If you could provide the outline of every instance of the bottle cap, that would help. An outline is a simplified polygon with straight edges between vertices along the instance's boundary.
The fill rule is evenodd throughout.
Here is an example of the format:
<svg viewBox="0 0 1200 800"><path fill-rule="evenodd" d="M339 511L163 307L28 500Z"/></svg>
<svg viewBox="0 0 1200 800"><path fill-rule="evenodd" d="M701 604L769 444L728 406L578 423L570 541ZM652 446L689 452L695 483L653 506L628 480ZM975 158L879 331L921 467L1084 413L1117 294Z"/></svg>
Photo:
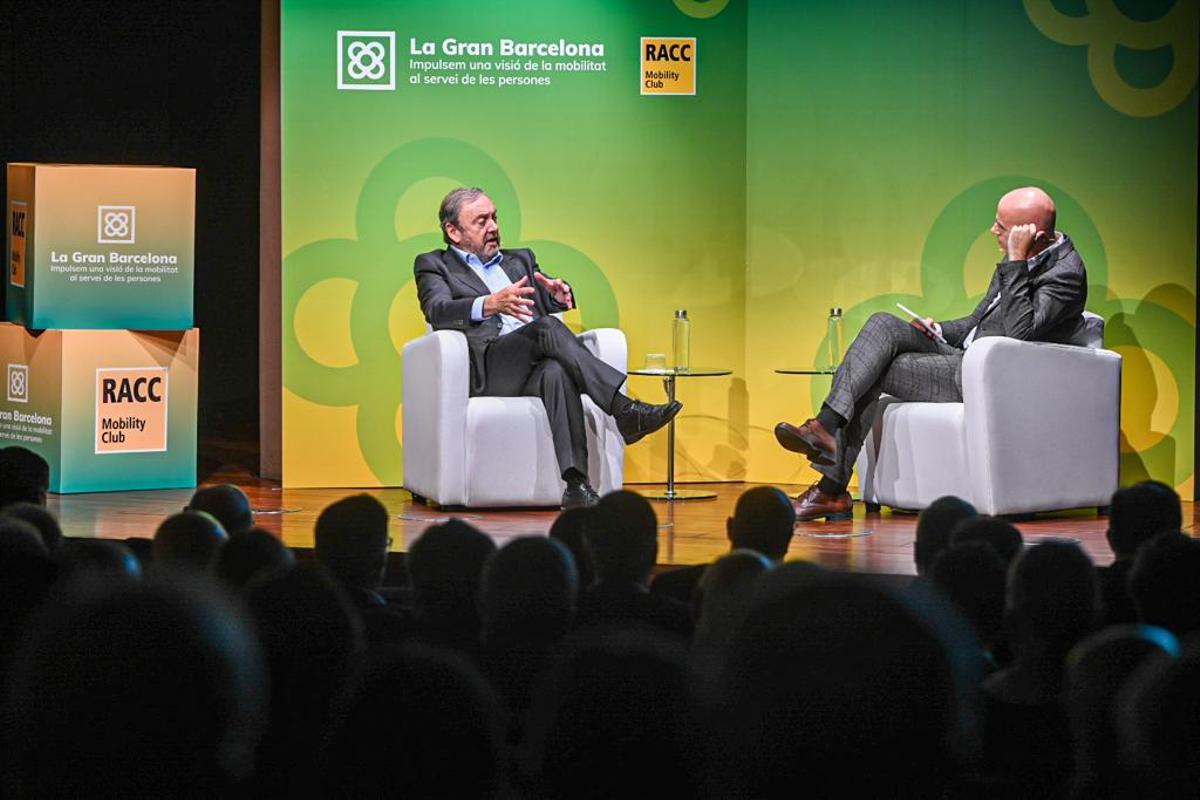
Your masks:
<svg viewBox="0 0 1200 800"><path fill-rule="evenodd" d="M675 319L687 319L687 313L686 309L677 309L675 312Z"/></svg>

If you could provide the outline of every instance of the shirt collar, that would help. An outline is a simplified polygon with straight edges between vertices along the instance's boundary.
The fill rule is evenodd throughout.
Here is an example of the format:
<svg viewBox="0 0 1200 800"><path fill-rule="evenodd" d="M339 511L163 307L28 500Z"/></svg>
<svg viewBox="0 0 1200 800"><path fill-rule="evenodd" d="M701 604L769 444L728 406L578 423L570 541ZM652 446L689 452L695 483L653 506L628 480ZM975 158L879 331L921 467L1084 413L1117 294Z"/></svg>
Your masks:
<svg viewBox="0 0 1200 800"><path fill-rule="evenodd" d="M498 265L502 260L503 256L501 251L497 251L496 255L491 258L488 262L482 262L476 254L467 252L455 246L451 245L451 249L460 256L465 263L469 266L484 269Z"/></svg>
<svg viewBox="0 0 1200 800"><path fill-rule="evenodd" d="M1065 243L1067 237L1061 232L1057 232L1055 242L1032 258L1027 260L1027 268L1030 272L1040 267L1048 261L1053 253Z"/></svg>

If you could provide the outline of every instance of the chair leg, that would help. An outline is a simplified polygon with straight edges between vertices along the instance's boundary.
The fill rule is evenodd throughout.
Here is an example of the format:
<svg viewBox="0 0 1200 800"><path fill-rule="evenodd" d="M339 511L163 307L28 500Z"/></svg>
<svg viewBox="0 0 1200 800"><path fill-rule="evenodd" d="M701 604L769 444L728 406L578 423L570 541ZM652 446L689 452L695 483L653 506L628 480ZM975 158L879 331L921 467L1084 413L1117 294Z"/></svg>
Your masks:
<svg viewBox="0 0 1200 800"><path fill-rule="evenodd" d="M425 505L429 505L427 498L415 492L410 492L411 496L414 503Z"/></svg>
<svg viewBox="0 0 1200 800"><path fill-rule="evenodd" d="M869 502L865 502L864 504L866 512L869 514L879 514L881 511L881 505L877 503Z"/></svg>

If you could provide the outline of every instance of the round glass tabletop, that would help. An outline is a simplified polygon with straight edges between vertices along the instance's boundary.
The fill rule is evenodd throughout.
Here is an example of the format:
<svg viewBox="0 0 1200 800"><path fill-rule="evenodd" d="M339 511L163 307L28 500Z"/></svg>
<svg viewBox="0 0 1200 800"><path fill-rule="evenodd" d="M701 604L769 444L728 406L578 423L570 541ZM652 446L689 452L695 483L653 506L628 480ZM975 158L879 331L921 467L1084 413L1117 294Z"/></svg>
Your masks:
<svg viewBox="0 0 1200 800"><path fill-rule="evenodd" d="M666 368L651 368L629 369L627 374L631 375L665 377L701 377L722 376L732 374L732 370L727 368L698 367L680 368L668 367Z"/></svg>
<svg viewBox="0 0 1200 800"><path fill-rule="evenodd" d="M836 367L832 368L802 367L804 368L778 368L774 370L775 373L780 374L809 375L833 375L836 371Z"/></svg>

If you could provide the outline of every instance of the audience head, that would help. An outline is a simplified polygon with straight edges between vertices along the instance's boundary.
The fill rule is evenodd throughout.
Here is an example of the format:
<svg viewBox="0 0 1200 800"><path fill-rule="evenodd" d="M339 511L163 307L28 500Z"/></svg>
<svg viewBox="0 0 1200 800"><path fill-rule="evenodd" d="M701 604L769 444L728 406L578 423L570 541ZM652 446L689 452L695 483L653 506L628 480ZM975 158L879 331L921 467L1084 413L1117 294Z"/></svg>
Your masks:
<svg viewBox="0 0 1200 800"><path fill-rule="evenodd" d="M991 547L1001 559L1006 569L1021 552L1023 545L1023 538L1019 530L1012 523L1000 518L982 515L960 521L951 531L950 545L971 542L981 542Z"/></svg>
<svg viewBox="0 0 1200 800"><path fill-rule="evenodd" d="M328 797L425 797L488 798L500 796L502 744L501 709L493 689L461 654L410 643L392 652L368 670L350 698L341 721L333 733L324 770Z"/></svg>
<svg viewBox="0 0 1200 800"><path fill-rule="evenodd" d="M1008 573L1006 623L1010 642L1017 658L1024 654L1037 658L1061 659L1077 642L1090 633L1098 615L1098 583L1095 569L1087 555L1074 542L1058 541L1045 541L1025 550L1014 562Z"/></svg>
<svg viewBox="0 0 1200 800"><path fill-rule="evenodd" d="M851 576L812 570L796 571L788 564L761 577L754 605L731 646L726 673L724 719L737 795L750 797L791 796L801 790L816 796L938 796L945 779L951 740L961 736L959 700L977 677L956 660L956 653L970 649L968 636L928 609ZM862 753L871 753L872 769L862 770Z"/></svg>
<svg viewBox="0 0 1200 800"><path fill-rule="evenodd" d="M296 563L293 553L277 536L260 528L251 528L231 535L220 551L216 565L216 574L236 591L241 591L259 574L273 570L286 569Z"/></svg>
<svg viewBox="0 0 1200 800"><path fill-rule="evenodd" d="M181 568L208 572L213 569L220 549L228 537L221 525L214 517L204 512L194 511L185 511L170 516L159 525L153 540L153 556L155 567Z"/></svg>
<svg viewBox="0 0 1200 800"><path fill-rule="evenodd" d="M706 667L717 668L724 656L727 645L741 627L750 608L759 578L775 566L771 559L759 551L747 549L735 549L706 568L698 584L695 596L693 613L696 623L692 644L693 651Z"/></svg>
<svg viewBox="0 0 1200 800"><path fill-rule="evenodd" d="M1116 720L1122 767L1140 789L1137 796L1148 797L1194 798L1200 795L1200 639L1193 637L1184 643L1180 658L1155 653L1146 659L1121 689L1116 702Z"/></svg>
<svg viewBox="0 0 1200 800"><path fill-rule="evenodd" d="M138 579L142 574L141 564L129 547L114 540L77 538L64 540L54 556L59 572L59 579L73 580L87 575L110 581Z"/></svg>
<svg viewBox="0 0 1200 800"><path fill-rule="evenodd" d="M647 584L657 558L657 519L652 506L642 495L630 491L620 490L605 495L593 509L586 531L586 540L598 580L603 582Z"/></svg>
<svg viewBox="0 0 1200 800"><path fill-rule="evenodd" d="M319 516L315 528L315 553L318 561L346 586L355 589L375 590L380 586L386 565L389 542L389 515L382 503L370 494L360 494L342 499L326 507Z"/></svg>
<svg viewBox="0 0 1200 800"><path fill-rule="evenodd" d="M1107 537L1110 546L1117 558L1132 558L1143 544L1163 533L1181 531L1182 515L1180 496L1169 485L1156 481L1144 481L1134 485L1119 489L1113 494L1109 511Z"/></svg>
<svg viewBox="0 0 1200 800"><path fill-rule="evenodd" d="M556 517L549 531L549 536L563 543L571 553L575 561L579 576L580 591L588 589L594 582L595 574L586 544L586 531L591 515L591 508L579 507L565 510Z"/></svg>
<svg viewBox="0 0 1200 800"><path fill-rule="evenodd" d="M1005 606L1006 580L1006 564L991 545L983 541L969 541L959 544L953 544L935 559L930 569L929 576L932 583L972 625L979 640L986 647L991 648L1002 634Z"/></svg>
<svg viewBox="0 0 1200 800"><path fill-rule="evenodd" d="M1147 543L1139 550L1129 577L1129 589L1142 622L1160 626L1181 637L1200 630L1200 541L1179 533L1166 533Z"/></svg>
<svg viewBox="0 0 1200 800"><path fill-rule="evenodd" d="M55 577L54 569L42 537L34 526L22 519L0 516L0 656L10 648L12 637L28 617L41 603Z"/></svg>
<svg viewBox="0 0 1200 800"><path fill-rule="evenodd" d="M185 510L203 511L215 517L230 536L248 530L254 526L254 517L248 497L239 487L229 484L223 484L200 488L194 493Z"/></svg>
<svg viewBox="0 0 1200 800"><path fill-rule="evenodd" d="M1075 749L1076 783L1075 797L1096 796L1100 789L1113 786L1117 778L1118 749L1114 719L1114 708L1117 696L1132 674L1153 655L1178 655L1179 646L1177 638L1162 628L1140 625L1116 625L1093 634L1075 646L1067 657L1066 705Z"/></svg>
<svg viewBox="0 0 1200 800"><path fill-rule="evenodd" d="M25 502L42 506L46 504L50 480L50 469L47 461L35 452L19 446L0 447L0 509L12 503Z"/></svg>
<svg viewBox="0 0 1200 800"><path fill-rule="evenodd" d="M62 530L57 519L44 506L26 502L18 502L7 506L0 511L5 516L22 519L33 525L38 531L49 553L53 554L58 548L63 538Z"/></svg>
<svg viewBox="0 0 1200 800"><path fill-rule="evenodd" d="M219 597L178 574L169 582L122 582L103 586L87 581L75 585L41 611L19 645L12 662L4 720L11 734L7 749L8 795L27 797L207 797L221 795L250 772L263 717L264 678L258 644L242 616Z"/></svg>
<svg viewBox="0 0 1200 800"><path fill-rule="evenodd" d="M914 558L918 574L925 575L940 552L949 546L952 531L960 521L977 516L975 508L969 503L955 496L944 496L936 500L920 513L917 523L914 550Z"/></svg>
<svg viewBox="0 0 1200 800"><path fill-rule="evenodd" d="M495 645L518 644L555 644L566 634L574 617L578 588L577 572L569 551L558 541L540 537L523 537L511 541L490 555L484 566L480 596L481 636L485 644Z"/></svg>
<svg viewBox="0 0 1200 800"><path fill-rule="evenodd" d="M688 797L700 795L697 776L703 765L694 743L704 737L697 728L699 695L682 646L639 630L593 629L569 641L531 715L528 755L540 796L565 798L664 797Z"/></svg>
<svg viewBox="0 0 1200 800"><path fill-rule="evenodd" d="M429 526L409 549L406 562L411 582L413 612L420 619L452 626L468 625L478 632L478 599L484 564L496 548L491 539L475 527L456 517L443 524Z"/></svg>
<svg viewBox="0 0 1200 800"><path fill-rule="evenodd" d="M259 787L262 795L293 796L307 790L314 773L316 753L332 714L335 700L343 692L365 649L362 621L339 583L317 563L296 568L260 574L246 589L246 605L256 623L270 675L270 723L260 747Z"/></svg>
<svg viewBox="0 0 1200 800"><path fill-rule="evenodd" d="M792 501L781 489L771 486L760 486L749 489L738 498L733 516L727 519L727 535L733 549L750 549L761 553L776 562L781 562L785 557L795 531L795 511Z"/></svg>

